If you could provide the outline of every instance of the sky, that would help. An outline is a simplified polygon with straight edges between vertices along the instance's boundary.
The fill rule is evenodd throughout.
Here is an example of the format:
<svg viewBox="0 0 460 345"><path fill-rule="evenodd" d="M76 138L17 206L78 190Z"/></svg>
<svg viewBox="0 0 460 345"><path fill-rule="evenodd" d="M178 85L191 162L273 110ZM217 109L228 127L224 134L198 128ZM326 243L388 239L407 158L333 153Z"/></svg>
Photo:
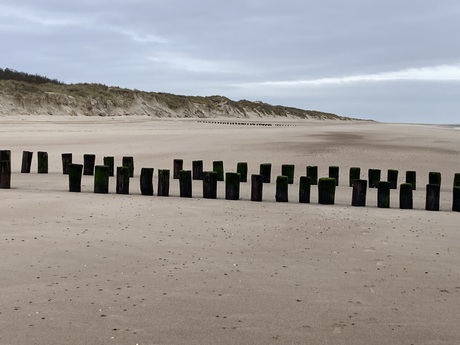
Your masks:
<svg viewBox="0 0 460 345"><path fill-rule="evenodd" d="M282 0L163 0L77 0L0 0L0 67L42 75L68 83L91 82L139 90L201 96L222 95L234 100L244 99L300 108L334 113L339 115L388 122L429 123L460 123L460 45L457 40L460 29L460 1L456 0Z"/></svg>

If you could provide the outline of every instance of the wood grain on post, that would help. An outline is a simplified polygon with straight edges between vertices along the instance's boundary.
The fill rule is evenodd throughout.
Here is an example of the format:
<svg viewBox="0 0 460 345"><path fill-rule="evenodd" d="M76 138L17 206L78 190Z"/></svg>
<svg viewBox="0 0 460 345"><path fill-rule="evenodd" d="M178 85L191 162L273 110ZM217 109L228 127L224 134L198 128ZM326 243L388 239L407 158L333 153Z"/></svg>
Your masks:
<svg viewBox="0 0 460 345"><path fill-rule="evenodd" d="M217 173L213 171L208 171L203 173L203 198L210 199L216 199L217 197Z"/></svg>
<svg viewBox="0 0 460 345"><path fill-rule="evenodd" d="M180 170L179 173L180 197L191 198L192 198L192 174L191 170Z"/></svg>
<svg viewBox="0 0 460 345"><path fill-rule="evenodd" d="M438 184L427 184L426 189L426 199L425 210L432 211L439 211L440 205L440 185Z"/></svg>
<svg viewBox="0 0 460 345"><path fill-rule="evenodd" d="M116 186L116 193L119 194L129 194L129 193L130 171L128 167L124 166L120 166L122 167L117 167Z"/></svg>
<svg viewBox="0 0 460 345"><path fill-rule="evenodd" d="M248 167L248 163L246 162L238 162L237 165L237 173L239 173L241 178L240 182L247 182Z"/></svg>
<svg viewBox="0 0 460 345"><path fill-rule="evenodd" d="M69 178L69 192L81 192L81 182L82 178L83 166L82 164L73 164L71 163L66 166L66 170Z"/></svg>
<svg viewBox="0 0 460 345"><path fill-rule="evenodd" d="M73 160L72 159L72 153L62 153L61 156L62 162L63 174L69 174L69 170L68 168L71 163L72 165Z"/></svg>
<svg viewBox="0 0 460 345"><path fill-rule="evenodd" d="M39 151L37 153L37 173L40 174L47 174L48 172L48 154L47 152Z"/></svg>
<svg viewBox="0 0 460 345"><path fill-rule="evenodd" d="M88 175L92 176L94 174L95 160L96 157L95 154L84 154L83 159L84 157L84 164L83 171L83 175Z"/></svg>
<svg viewBox="0 0 460 345"><path fill-rule="evenodd" d="M170 170L168 169L161 169L159 170L158 171L158 189L157 195L160 196L169 196L170 175Z"/></svg>
<svg viewBox="0 0 460 345"><path fill-rule="evenodd" d="M387 181L381 181L378 183L377 206L379 208L389 208L390 206L390 195L391 183Z"/></svg>
<svg viewBox="0 0 460 345"><path fill-rule="evenodd" d="M288 202L288 187L289 183L288 176L280 175L282 176L277 176L276 181L276 189L275 200L278 202Z"/></svg>
<svg viewBox="0 0 460 345"><path fill-rule="evenodd" d="M251 177L251 201L256 201L261 202L263 197L263 179L262 175L258 174L252 174Z"/></svg>
<svg viewBox="0 0 460 345"><path fill-rule="evenodd" d="M295 165L291 164L283 164L281 167L281 175L289 177L288 178L288 184L293 184L294 182Z"/></svg>
<svg viewBox="0 0 460 345"><path fill-rule="evenodd" d="M151 196L154 194L153 181L154 168L141 168L140 181L140 185L141 195Z"/></svg>
<svg viewBox="0 0 460 345"><path fill-rule="evenodd" d="M21 172L22 173L30 173L31 169L32 158L33 156L33 152L29 151L23 151L22 159Z"/></svg>
<svg viewBox="0 0 460 345"><path fill-rule="evenodd" d="M183 159L174 159L173 162L173 179L178 179L180 178L179 173L182 169L183 171Z"/></svg>
<svg viewBox="0 0 460 345"><path fill-rule="evenodd" d="M94 177L94 193L108 194L109 190L109 167L104 165L97 165L95 166Z"/></svg>
<svg viewBox="0 0 460 345"><path fill-rule="evenodd" d="M361 207L367 206L366 205L367 184L367 180L355 179L353 182L352 202L352 206Z"/></svg>
<svg viewBox="0 0 460 345"><path fill-rule="evenodd" d="M302 176L300 177L299 186L299 203L310 203L311 193L311 178L307 176Z"/></svg>

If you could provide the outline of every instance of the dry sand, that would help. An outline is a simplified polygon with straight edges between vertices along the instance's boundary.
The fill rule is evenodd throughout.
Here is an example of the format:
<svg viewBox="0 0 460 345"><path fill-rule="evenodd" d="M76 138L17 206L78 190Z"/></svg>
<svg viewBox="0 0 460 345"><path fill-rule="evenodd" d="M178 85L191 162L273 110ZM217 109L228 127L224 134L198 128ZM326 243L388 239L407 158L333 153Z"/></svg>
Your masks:
<svg viewBox="0 0 460 345"><path fill-rule="evenodd" d="M208 124L187 120L152 120L147 118L21 117L0 117L0 149L12 150L12 190L0 190L0 344L380 344L460 344L460 213L450 211L453 174L460 171L460 131L442 127L364 123L314 122L289 122L292 127L261 127ZM184 167L190 169L192 160L204 160L205 170L211 169L213 160L223 160L226 170L234 171L239 160L249 162L249 174L258 173L259 163L272 162L272 182L285 162L296 164L296 183L290 187L290 203L275 203L274 184L264 185L264 202L250 202L250 183L242 184L240 201L224 201L224 183L219 183L218 200L202 199L201 182L193 181L193 199L179 198L178 180L171 180L171 197L141 197L139 189L140 167L155 167L155 183L158 169L171 169L174 158L184 158ZM69 193L67 176L62 175L60 156L62 152L73 152L75 162L82 162L83 153L95 153L99 165L104 155L114 155L118 166L123 155L134 155L136 171L127 196L115 195L115 183L111 181L109 195L94 194L92 177L84 176L82 193ZM346 183L350 166L361 166L363 178L369 168L380 168L385 179L387 169L399 169L401 183L406 170L417 170L418 183L413 210L399 210L398 191L392 191L391 209L376 208L376 190L369 190L367 208L351 207L351 190ZM317 205L317 188L312 186L312 204L297 203L299 176L305 175L305 165L319 165L320 175L325 176L329 165L339 165L341 170L335 206ZM425 187L428 171L440 171L443 175L440 212L424 211ZM36 151L48 151L50 174L36 175ZM32 174L19 174L23 150L34 151Z"/></svg>

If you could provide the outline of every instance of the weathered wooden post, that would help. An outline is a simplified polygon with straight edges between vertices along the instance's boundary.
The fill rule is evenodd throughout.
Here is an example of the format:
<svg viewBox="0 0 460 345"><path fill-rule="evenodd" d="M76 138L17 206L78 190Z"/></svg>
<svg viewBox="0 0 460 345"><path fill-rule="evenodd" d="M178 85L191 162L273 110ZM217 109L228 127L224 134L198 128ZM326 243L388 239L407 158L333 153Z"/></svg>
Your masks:
<svg viewBox="0 0 460 345"><path fill-rule="evenodd" d="M460 212L460 186L454 186L453 189L453 196L452 211Z"/></svg>
<svg viewBox="0 0 460 345"><path fill-rule="evenodd" d="M353 182L352 202L352 206L362 207L366 206L367 183L367 180L355 179Z"/></svg>
<svg viewBox="0 0 460 345"><path fill-rule="evenodd" d="M251 201L262 201L263 191L263 179L262 175L258 174L252 174L251 177Z"/></svg>
<svg viewBox="0 0 460 345"><path fill-rule="evenodd" d="M441 186L441 173L439 172L429 172L429 184L433 185L437 185Z"/></svg>
<svg viewBox="0 0 460 345"><path fill-rule="evenodd" d="M106 156L104 157L103 158L103 165L108 166L109 168L109 176L114 176L114 157L112 156Z"/></svg>
<svg viewBox="0 0 460 345"><path fill-rule="evenodd" d="M238 162L237 165L237 173L239 173L241 177L241 181L239 182L247 182L248 167L248 163L246 162Z"/></svg>
<svg viewBox="0 0 460 345"><path fill-rule="evenodd" d="M22 162L21 169L21 173L30 173L31 169L32 158L33 156L33 152L27 151L23 151Z"/></svg>
<svg viewBox="0 0 460 345"><path fill-rule="evenodd" d="M10 189L11 187L11 164L10 160L0 160L0 189ZM7 158L5 155L3 158Z"/></svg>
<svg viewBox="0 0 460 345"><path fill-rule="evenodd" d="M122 157L122 166L128 167L129 173L129 177L133 177L134 175L134 158L131 156L126 156Z"/></svg>
<svg viewBox="0 0 460 345"><path fill-rule="evenodd" d="M214 170L217 174L217 181L224 181L224 170L223 161L213 161L213 172Z"/></svg>
<svg viewBox="0 0 460 345"><path fill-rule="evenodd" d="M391 183L387 181L379 181L378 186L377 207L380 208L389 208L390 206L390 195Z"/></svg>
<svg viewBox="0 0 460 345"><path fill-rule="evenodd" d="M406 180L405 178L406 183L410 183L412 185L412 189L415 190L416 190L416 171L406 171Z"/></svg>
<svg viewBox="0 0 460 345"><path fill-rule="evenodd" d="M81 192L81 185L83 166L82 164L73 164L71 163L66 165L66 171L69 177L69 192Z"/></svg>
<svg viewBox="0 0 460 345"><path fill-rule="evenodd" d="M318 203L321 204L334 204L335 200L336 180L333 178L320 178L318 181Z"/></svg>
<svg viewBox="0 0 460 345"><path fill-rule="evenodd" d="M307 166L306 169L306 176L311 178L311 185L317 185L318 183L318 167L316 166Z"/></svg>
<svg viewBox="0 0 460 345"><path fill-rule="evenodd" d="M288 184L293 184L294 182L294 177L295 165L291 164L283 164L281 167L281 175L289 177L288 178Z"/></svg>
<svg viewBox="0 0 460 345"><path fill-rule="evenodd" d="M119 194L129 194L129 190L130 172L129 168L125 166L120 166L122 167L117 167L116 186L116 193Z"/></svg>
<svg viewBox="0 0 460 345"><path fill-rule="evenodd" d="M387 174L387 180L390 184L390 189L397 189L399 171L394 169L388 169Z"/></svg>
<svg viewBox="0 0 460 345"><path fill-rule="evenodd" d="M335 178L336 180L336 186L340 185L339 184L339 167L337 166L329 166L329 178Z"/></svg>
<svg viewBox="0 0 460 345"><path fill-rule="evenodd" d="M192 174L191 170L180 170L179 173L179 177L180 197L192 198Z"/></svg>
<svg viewBox="0 0 460 345"><path fill-rule="evenodd" d="M140 185L141 195L152 196L154 193L153 182L153 178L154 168L141 168L140 181Z"/></svg>
<svg viewBox="0 0 460 345"><path fill-rule="evenodd" d="M453 187L460 187L460 173L456 173L454 174Z"/></svg>
<svg viewBox="0 0 460 345"><path fill-rule="evenodd" d="M379 169L369 169L368 172L369 188L376 188L378 187L378 183L381 179L381 170Z"/></svg>
<svg viewBox="0 0 460 345"><path fill-rule="evenodd" d="M213 171L208 171L203 173L203 198L210 199L216 199L217 197L217 172Z"/></svg>
<svg viewBox="0 0 460 345"><path fill-rule="evenodd" d="M240 182L241 176L239 173L233 172L227 172L225 175L226 188L225 193L225 199L228 200L239 200L240 190Z"/></svg>
<svg viewBox="0 0 460 345"><path fill-rule="evenodd" d="M413 209L413 189L412 184L408 183L404 183L400 185L400 209Z"/></svg>
<svg viewBox="0 0 460 345"><path fill-rule="evenodd" d="M170 174L170 170L166 169L160 169L162 170L158 170L158 189L157 195L160 196L169 196L169 186Z"/></svg>
<svg viewBox="0 0 460 345"><path fill-rule="evenodd" d="M288 187L289 181L288 176L280 175L282 176L277 176L276 181L276 191L275 200L278 202L288 202Z"/></svg>
<svg viewBox="0 0 460 345"><path fill-rule="evenodd" d="M196 161L192 161L192 179L195 180L203 180L203 162L202 160L198 160Z"/></svg>
<svg viewBox="0 0 460 345"><path fill-rule="evenodd" d="M39 151L37 153L37 173L40 174L47 174L48 172L48 154L47 152Z"/></svg>
<svg viewBox="0 0 460 345"><path fill-rule="evenodd" d="M108 194L109 190L109 167L104 165L97 165L95 166L94 177L94 193L97 193Z"/></svg>
<svg viewBox="0 0 460 345"><path fill-rule="evenodd" d="M11 151L9 150L0 150L0 161L9 161L11 165Z"/></svg>
<svg viewBox="0 0 460 345"><path fill-rule="evenodd" d="M270 183L271 181L271 167L272 167L271 163L261 163L260 166L259 173L262 177L263 181L263 183Z"/></svg>
<svg viewBox="0 0 460 345"><path fill-rule="evenodd" d="M354 183L353 185L354 180L359 180L360 178L360 167L350 167L349 174L349 186L352 187L353 187Z"/></svg>
<svg viewBox="0 0 460 345"><path fill-rule="evenodd" d="M180 178L179 173L182 169L183 171L183 159L174 159L173 162L173 179L178 179Z"/></svg>
<svg viewBox="0 0 460 345"><path fill-rule="evenodd" d="M68 168L71 163L72 165L72 153L62 153L61 156L62 162L63 174L69 174Z"/></svg>
<svg viewBox="0 0 460 345"><path fill-rule="evenodd" d="M299 186L299 203L310 203L311 187L311 178L307 176L302 176L300 177Z"/></svg>
<svg viewBox="0 0 460 345"><path fill-rule="evenodd" d="M426 200L425 209L431 211L439 211L440 205L440 185L438 184L427 184L426 187Z"/></svg>
<svg viewBox="0 0 460 345"><path fill-rule="evenodd" d="M94 174L95 160L95 154L84 154L84 160L83 175L92 175Z"/></svg>

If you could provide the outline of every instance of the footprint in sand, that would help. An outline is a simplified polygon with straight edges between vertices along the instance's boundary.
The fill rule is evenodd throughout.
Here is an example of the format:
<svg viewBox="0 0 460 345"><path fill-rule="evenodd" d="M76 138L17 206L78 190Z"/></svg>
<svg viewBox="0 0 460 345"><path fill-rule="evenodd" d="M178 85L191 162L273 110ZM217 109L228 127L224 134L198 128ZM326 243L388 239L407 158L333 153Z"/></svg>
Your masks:
<svg viewBox="0 0 460 345"><path fill-rule="evenodd" d="M335 323L331 326L333 327L332 333L334 334L338 334L342 332L342 330L346 325L343 323Z"/></svg>
<svg viewBox="0 0 460 345"><path fill-rule="evenodd" d="M369 252L374 251L377 249L374 247L367 247L369 248L365 248L364 251L365 252Z"/></svg>

